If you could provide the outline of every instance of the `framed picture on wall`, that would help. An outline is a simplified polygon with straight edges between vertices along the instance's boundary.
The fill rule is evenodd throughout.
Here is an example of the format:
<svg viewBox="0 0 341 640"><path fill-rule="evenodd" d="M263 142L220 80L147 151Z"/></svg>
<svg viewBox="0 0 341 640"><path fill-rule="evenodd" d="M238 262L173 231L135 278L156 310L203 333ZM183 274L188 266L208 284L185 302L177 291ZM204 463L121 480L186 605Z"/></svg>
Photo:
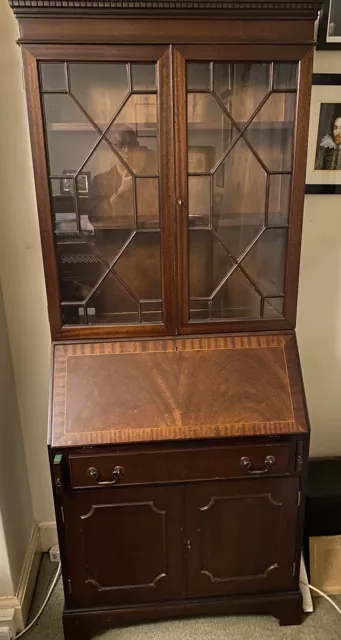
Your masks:
<svg viewBox="0 0 341 640"><path fill-rule="evenodd" d="M309 140L306 188L306 194L341 194L341 74L314 74L313 82Z"/></svg>
<svg viewBox="0 0 341 640"><path fill-rule="evenodd" d="M317 49L341 49L341 0L325 0L324 6L320 14L318 33L318 38Z"/></svg>

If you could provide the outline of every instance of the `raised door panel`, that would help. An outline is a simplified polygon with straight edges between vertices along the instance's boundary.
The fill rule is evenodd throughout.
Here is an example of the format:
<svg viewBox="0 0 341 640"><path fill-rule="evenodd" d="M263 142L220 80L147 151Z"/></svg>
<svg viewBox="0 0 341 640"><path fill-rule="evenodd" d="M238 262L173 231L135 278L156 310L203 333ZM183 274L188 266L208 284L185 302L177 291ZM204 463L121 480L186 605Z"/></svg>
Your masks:
<svg viewBox="0 0 341 640"><path fill-rule="evenodd" d="M145 602L181 597L182 552L181 531L181 488L113 489L99 491L71 492L65 502L66 535L73 606L99 606Z"/></svg>
<svg viewBox="0 0 341 640"><path fill-rule="evenodd" d="M294 587L293 566L295 550L297 514L298 480L294 479L268 480L255 479L244 481L216 482L191 486L186 489L187 547L188 580L187 584L188 596L201 596L278 591L289 589Z"/></svg>

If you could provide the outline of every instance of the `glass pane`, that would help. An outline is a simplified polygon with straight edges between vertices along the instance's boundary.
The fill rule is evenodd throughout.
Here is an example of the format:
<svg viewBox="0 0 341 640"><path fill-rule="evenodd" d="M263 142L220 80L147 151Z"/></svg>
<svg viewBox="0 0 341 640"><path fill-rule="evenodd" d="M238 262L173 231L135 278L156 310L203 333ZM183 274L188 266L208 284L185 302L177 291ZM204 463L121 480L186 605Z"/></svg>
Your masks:
<svg viewBox="0 0 341 640"><path fill-rule="evenodd" d="M191 62L187 64L187 88L189 91L193 91L210 90L210 63L206 62L202 63Z"/></svg>
<svg viewBox="0 0 341 640"><path fill-rule="evenodd" d="M279 226L288 224L288 219L290 206L291 190L291 175L287 175L271 175L270 178L269 204L268 215L268 226Z"/></svg>
<svg viewBox="0 0 341 640"><path fill-rule="evenodd" d="M273 88L276 90L280 90L297 89L298 65L297 63L275 63L274 67Z"/></svg>
<svg viewBox="0 0 341 640"><path fill-rule="evenodd" d="M57 244L57 252L59 267L61 299L65 302L84 301L90 295L100 279L106 271L106 267L87 242L68 239L62 241L62 237Z"/></svg>
<svg viewBox="0 0 341 640"><path fill-rule="evenodd" d="M130 95L127 102L105 135L133 172L138 175L153 174L157 174L157 114L156 95L146 94Z"/></svg>
<svg viewBox="0 0 341 640"><path fill-rule="evenodd" d="M267 229L258 240L244 259L242 263L245 269L261 291L263 295L268 296L283 294L284 290L284 278L286 259L287 233L287 229Z"/></svg>
<svg viewBox="0 0 341 640"><path fill-rule="evenodd" d="M106 324L118 323L122 324L139 322L138 303L134 298L113 273L109 272L107 276L100 283L88 301L86 307L90 310L90 317L91 324L103 323Z"/></svg>
<svg viewBox="0 0 341 640"><path fill-rule="evenodd" d="M213 227L217 235L234 258L239 258L256 237L263 227L265 218L266 188L266 173L244 140L241 138L227 156L221 167L222 175L215 173L213 181Z"/></svg>
<svg viewBox="0 0 341 640"><path fill-rule="evenodd" d="M131 64L132 82L132 91L147 91L156 89L156 83L155 64Z"/></svg>
<svg viewBox="0 0 341 640"><path fill-rule="evenodd" d="M265 164L268 170L273 171L290 171L292 167L293 145L293 133L295 117L296 99L296 94L285 94L278 93L270 96L247 129L246 134L248 139Z"/></svg>
<svg viewBox="0 0 341 640"><path fill-rule="evenodd" d="M282 318L283 316L284 298L264 298L264 317L269 318Z"/></svg>
<svg viewBox="0 0 341 640"><path fill-rule="evenodd" d="M76 172L84 161L100 137L88 120L69 95L63 94L44 94L43 98L46 124L50 173L54 175L63 175L64 171L72 172Z"/></svg>
<svg viewBox="0 0 341 640"><path fill-rule="evenodd" d="M227 149L236 135L236 130L234 130L228 117L224 112L216 100L211 94L201 93L190 93L188 96L188 170L192 173L207 173L212 169Z"/></svg>
<svg viewBox="0 0 341 640"><path fill-rule="evenodd" d="M270 65L267 63L235 63L223 62L221 63L214 63L214 90L222 101L229 112L237 123L242 127L244 126L266 95L270 87Z"/></svg>
<svg viewBox="0 0 341 640"><path fill-rule="evenodd" d="M159 228L159 183L158 178L137 178L136 183L137 220L138 228Z"/></svg>
<svg viewBox="0 0 341 640"><path fill-rule="evenodd" d="M189 232L189 294L191 298L211 296L215 289L221 282L235 264L223 246L210 230L193 230Z"/></svg>
<svg viewBox="0 0 341 640"><path fill-rule="evenodd" d="M210 320L209 305L209 300L189 300L189 319L193 321L196 320Z"/></svg>
<svg viewBox="0 0 341 640"><path fill-rule="evenodd" d="M87 172L89 179L89 191L87 201L87 218L81 219L81 229L85 234L90 223L94 231L91 240L93 245L101 255L110 265L132 233L135 227L133 178L119 159L108 145L103 140L98 146L85 165L83 171ZM78 208L80 209L82 200L81 195L77 189Z"/></svg>
<svg viewBox="0 0 341 640"><path fill-rule="evenodd" d="M42 88L43 91L67 91L66 71L65 64L61 63L43 63L40 65Z"/></svg>
<svg viewBox="0 0 341 640"><path fill-rule="evenodd" d="M62 305L62 312L63 324L77 325L78 324L82 325L86 324L85 307L81 306L73 305L68 306Z"/></svg>
<svg viewBox="0 0 341 640"><path fill-rule="evenodd" d="M188 178L188 195L189 217L189 227L204 226L208 226L210 217L210 176L192 176Z"/></svg>
<svg viewBox="0 0 341 640"><path fill-rule="evenodd" d="M239 268L236 268L228 279L217 293L213 299L212 312L213 319L223 319L231 317L260 317L260 305L261 299L249 281L244 275Z"/></svg>
<svg viewBox="0 0 341 640"><path fill-rule="evenodd" d="M70 91L100 129L104 129L114 116L124 99L128 94L129 86L127 65L123 64L104 63L77 63L75 64L69 64L69 75Z"/></svg>
<svg viewBox="0 0 341 640"><path fill-rule="evenodd" d="M148 300L159 299L161 295L160 233L158 232L137 232L125 249L115 265L114 270L135 295L140 300L144 299Z"/></svg>
<svg viewBox="0 0 341 640"><path fill-rule="evenodd" d="M162 322L162 302L141 302L141 310L142 322L145 323L158 322Z"/></svg>

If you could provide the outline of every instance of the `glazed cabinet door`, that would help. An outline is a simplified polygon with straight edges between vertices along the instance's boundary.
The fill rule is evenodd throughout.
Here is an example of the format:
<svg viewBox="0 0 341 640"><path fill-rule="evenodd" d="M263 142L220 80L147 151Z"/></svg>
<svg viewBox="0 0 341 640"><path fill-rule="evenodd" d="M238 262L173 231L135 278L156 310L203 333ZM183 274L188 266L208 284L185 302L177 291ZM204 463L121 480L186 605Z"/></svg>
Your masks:
<svg viewBox="0 0 341 640"><path fill-rule="evenodd" d="M24 58L27 78L34 160L36 167L37 191L51 323L54 337L82 337L162 334L172 332L173 296L173 226L174 204L170 96L171 91L169 53L166 46L146 47L41 47L37 46L25 52Z"/></svg>
<svg viewBox="0 0 341 640"><path fill-rule="evenodd" d="M196 48L189 45L175 48L176 163L179 258L178 266L180 331L187 333L244 329L281 329L293 327L295 319L300 239L304 193L311 59L306 47L221 45Z"/></svg>
<svg viewBox="0 0 341 640"><path fill-rule="evenodd" d="M91 491L70 491L64 502L66 542L70 583L70 597L73 606L105 606L181 598L182 592L181 487L149 487L145 488L96 489Z"/></svg>
<svg viewBox="0 0 341 640"><path fill-rule="evenodd" d="M187 592L189 596L202 596L253 593L287 590L294 587L293 566L295 555L296 527L298 510L298 480L294 479L258 479L209 483L193 485L186 488Z"/></svg>

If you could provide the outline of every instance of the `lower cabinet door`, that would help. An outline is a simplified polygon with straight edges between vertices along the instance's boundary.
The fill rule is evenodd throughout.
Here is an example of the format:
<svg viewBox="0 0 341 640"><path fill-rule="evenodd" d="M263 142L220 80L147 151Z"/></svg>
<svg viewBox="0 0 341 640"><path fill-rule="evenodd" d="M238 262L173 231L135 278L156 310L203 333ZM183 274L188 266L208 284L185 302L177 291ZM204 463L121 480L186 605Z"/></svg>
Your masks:
<svg viewBox="0 0 341 640"><path fill-rule="evenodd" d="M73 606L102 606L135 603L182 597L182 585L181 487L139 487L80 491L70 491L64 501L66 541L70 582L70 601Z"/></svg>
<svg viewBox="0 0 341 640"><path fill-rule="evenodd" d="M294 588L293 566L295 551L298 508L298 481L294 478L287 479L257 479L208 483L191 485L186 488L187 587L187 595L194 596L222 595L261 592L278 591Z"/></svg>

